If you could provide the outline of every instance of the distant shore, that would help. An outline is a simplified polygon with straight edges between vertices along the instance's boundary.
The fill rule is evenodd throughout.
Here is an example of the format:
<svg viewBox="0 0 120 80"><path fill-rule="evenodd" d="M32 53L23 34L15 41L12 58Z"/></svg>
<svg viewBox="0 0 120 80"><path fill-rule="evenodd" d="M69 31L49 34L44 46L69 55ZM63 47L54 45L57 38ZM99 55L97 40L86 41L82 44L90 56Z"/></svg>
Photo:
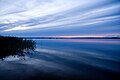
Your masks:
<svg viewBox="0 0 120 80"><path fill-rule="evenodd" d="M20 38L33 39L120 39L120 37L20 37Z"/></svg>

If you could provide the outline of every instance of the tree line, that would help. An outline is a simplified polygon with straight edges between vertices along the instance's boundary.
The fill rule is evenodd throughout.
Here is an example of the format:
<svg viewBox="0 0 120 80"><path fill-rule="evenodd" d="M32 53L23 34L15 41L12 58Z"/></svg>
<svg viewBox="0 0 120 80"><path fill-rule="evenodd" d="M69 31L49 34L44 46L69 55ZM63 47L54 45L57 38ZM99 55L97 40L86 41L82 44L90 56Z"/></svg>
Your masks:
<svg viewBox="0 0 120 80"><path fill-rule="evenodd" d="M29 54L30 52L35 50L36 46L35 41L31 40L28 40L24 38L11 37L7 36L9 37L1 36L0 37L0 59L2 59L8 56L12 56L16 55L21 56L25 56L25 54Z"/></svg>

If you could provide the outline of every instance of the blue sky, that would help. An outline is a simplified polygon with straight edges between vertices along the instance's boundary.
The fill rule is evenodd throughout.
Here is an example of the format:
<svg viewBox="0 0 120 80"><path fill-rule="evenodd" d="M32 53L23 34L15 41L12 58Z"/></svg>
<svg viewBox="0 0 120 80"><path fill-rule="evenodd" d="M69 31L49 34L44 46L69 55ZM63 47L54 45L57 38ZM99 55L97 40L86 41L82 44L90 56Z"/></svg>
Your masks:
<svg viewBox="0 0 120 80"><path fill-rule="evenodd" d="M91 35L120 35L120 1L118 0L0 0L0 35L22 36L72 36Z"/></svg>

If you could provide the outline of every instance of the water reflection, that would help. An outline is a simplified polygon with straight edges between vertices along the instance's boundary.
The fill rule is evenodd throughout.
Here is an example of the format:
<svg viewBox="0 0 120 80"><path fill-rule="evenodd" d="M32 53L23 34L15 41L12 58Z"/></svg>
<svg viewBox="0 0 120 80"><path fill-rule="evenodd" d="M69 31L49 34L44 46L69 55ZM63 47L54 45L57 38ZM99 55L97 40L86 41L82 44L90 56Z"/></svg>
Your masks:
<svg viewBox="0 0 120 80"><path fill-rule="evenodd" d="M98 43L111 44L120 44L120 40L118 39L60 39L56 40L57 42L59 41L60 42L71 42L74 43L72 42L77 43ZM54 41L56 41L54 40L52 40Z"/></svg>
<svg viewBox="0 0 120 80"><path fill-rule="evenodd" d="M97 40L93 39L89 40L88 39L84 40L78 39L61 39L63 40L57 39L47 39L49 40L43 39L38 39L36 40L36 48L33 55L26 55L28 58L25 60L4 61L1 61L0 66L0 70L2 77L3 75L2 71L8 69L6 70L12 71L10 72L6 71L6 74L10 74L13 73L14 76L21 76L25 71L25 76L24 74L23 78L29 78L32 80L36 80L36 77L38 80L42 79L43 80L87 80L115 80L115 78L119 78L120 71L119 66L120 68L120 53L119 55L120 49L120 44L115 44L120 42L119 41L119 40L114 39L114 40L107 39L105 40ZM35 75L35 77L31 78L31 75ZM3 67L1 66L5 66L5 68ZM25 80L27 79L23 79L21 80ZM9 78L11 78L11 77L10 75ZM18 74L15 73L20 73ZM44 74L45 72L45 76Z"/></svg>

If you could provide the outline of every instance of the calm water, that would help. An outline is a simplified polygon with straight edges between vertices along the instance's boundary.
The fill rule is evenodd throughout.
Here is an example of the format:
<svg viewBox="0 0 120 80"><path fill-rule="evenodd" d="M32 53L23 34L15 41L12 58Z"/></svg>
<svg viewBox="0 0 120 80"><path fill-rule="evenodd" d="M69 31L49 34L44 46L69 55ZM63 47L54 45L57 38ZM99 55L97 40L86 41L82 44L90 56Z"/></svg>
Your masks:
<svg viewBox="0 0 120 80"><path fill-rule="evenodd" d="M74 77L85 77L89 79L112 80L116 80L116 78L119 78L120 72L120 40L114 39L99 39L101 40L93 39L47 39L37 39L39 40L35 40L37 44L37 48L36 51L39 52L39 55L36 56L36 58L44 60L48 62L55 63L49 65L57 65L57 68L63 68L66 70L62 71L54 71L54 68L53 70L55 74L62 75L63 73L63 77L65 75L70 75Z"/></svg>
<svg viewBox="0 0 120 80"><path fill-rule="evenodd" d="M120 40L118 39L73 39L34 39L36 42L37 47L35 52L31 55L26 55L25 57L27 58L24 60L22 60L16 57L9 57L4 61L0 61L0 80L120 80Z"/></svg>

